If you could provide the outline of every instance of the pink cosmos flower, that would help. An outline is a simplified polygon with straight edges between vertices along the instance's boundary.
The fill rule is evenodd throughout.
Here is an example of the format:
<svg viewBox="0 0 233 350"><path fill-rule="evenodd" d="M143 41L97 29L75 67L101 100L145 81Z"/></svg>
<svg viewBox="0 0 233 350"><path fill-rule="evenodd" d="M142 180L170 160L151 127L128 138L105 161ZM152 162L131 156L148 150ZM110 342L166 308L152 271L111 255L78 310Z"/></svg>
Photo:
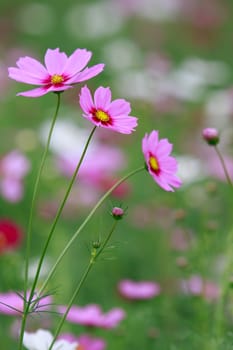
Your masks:
<svg viewBox="0 0 233 350"><path fill-rule="evenodd" d="M86 86L81 89L80 97L79 100L80 106L84 113L83 117L89 120L94 124L120 133L127 134L132 133L137 125L137 118L129 115L131 111L130 103L123 99L118 99L111 102L111 92L110 88L99 87L94 94L94 102L90 92L87 86Z"/></svg>
<svg viewBox="0 0 233 350"><path fill-rule="evenodd" d="M19 316L23 311L23 297L21 297L21 295L23 296L23 293L19 293L17 294L14 292L8 292L6 293L0 293L0 313L10 315L17 315ZM51 296L47 296L37 301L37 298L36 293L33 298L33 301L37 302L36 303L36 309L38 312L48 310L50 307L52 299ZM29 293L28 291L28 295L29 297Z"/></svg>
<svg viewBox="0 0 233 350"><path fill-rule="evenodd" d="M120 293L124 298L137 300L144 299L149 299L154 297L160 294L160 288L159 284L151 281L143 281L137 282L130 280L126 279L119 282L118 286L118 290Z"/></svg>
<svg viewBox="0 0 233 350"><path fill-rule="evenodd" d="M86 334L82 334L81 336L77 337L76 337L69 333L63 333L59 338L59 339L63 339L71 343L73 342L77 342L79 345L77 349L78 350L105 350L106 346L106 342L102 339L100 338L94 338Z"/></svg>
<svg viewBox="0 0 233 350"><path fill-rule="evenodd" d="M52 91L54 92L63 91L73 87L71 85L85 81L99 74L104 69L104 64L98 64L89 68L84 68L90 60L92 53L84 49L77 49L68 57L64 52L60 52L58 47L57 49L47 49L45 56L45 67L37 60L27 56L25 57L21 57L16 63L18 68L12 67L8 68L9 77L19 82L40 86L41 87L17 94L20 95L30 97L38 97Z"/></svg>
<svg viewBox="0 0 233 350"><path fill-rule="evenodd" d="M14 150L4 156L0 161L0 192L4 198L11 202L17 202L22 199L23 193L23 179L27 174L30 168L30 164L28 160L22 153L17 150Z"/></svg>
<svg viewBox="0 0 233 350"><path fill-rule="evenodd" d="M171 151L173 146L169 143L167 139L163 139L159 140L159 132L154 130L150 134L146 134L142 141L142 149L145 159L148 171L160 187L167 191L174 191L173 187L177 188L181 186L181 181L175 174L177 171L177 162L175 158L170 156Z"/></svg>
<svg viewBox="0 0 233 350"><path fill-rule="evenodd" d="M3 220L0 220L0 255L5 252L9 250L17 248L21 242L23 234L21 228L13 222L9 220L5 219L1 219Z"/></svg>
<svg viewBox="0 0 233 350"><path fill-rule="evenodd" d="M114 308L107 313L103 313L101 309L97 304L91 304L83 307L72 306L67 316L67 320L73 323L77 323L83 325L93 327L99 327L108 329L117 327L118 323L125 318L125 313L123 309L119 308ZM63 314L66 310L66 306L60 306L57 310Z"/></svg>

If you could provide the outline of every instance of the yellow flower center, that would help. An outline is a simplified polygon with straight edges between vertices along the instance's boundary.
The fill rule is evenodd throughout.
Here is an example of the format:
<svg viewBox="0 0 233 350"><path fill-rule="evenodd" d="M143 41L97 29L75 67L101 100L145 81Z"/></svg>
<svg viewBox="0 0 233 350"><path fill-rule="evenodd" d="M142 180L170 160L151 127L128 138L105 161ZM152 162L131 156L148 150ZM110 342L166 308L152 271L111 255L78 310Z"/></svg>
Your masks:
<svg viewBox="0 0 233 350"><path fill-rule="evenodd" d="M95 113L95 117L99 120L103 122L108 122L110 119L109 115L105 112L101 110L97 110Z"/></svg>
<svg viewBox="0 0 233 350"><path fill-rule="evenodd" d="M64 80L64 79L61 75L55 74L51 77L51 83L55 85L58 84L62 83Z"/></svg>
<svg viewBox="0 0 233 350"><path fill-rule="evenodd" d="M3 232L0 231L0 252L6 245L7 241L5 236Z"/></svg>
<svg viewBox="0 0 233 350"><path fill-rule="evenodd" d="M160 171L159 170L159 165L157 160L154 156L150 156L149 160L149 164L152 170L156 172Z"/></svg>

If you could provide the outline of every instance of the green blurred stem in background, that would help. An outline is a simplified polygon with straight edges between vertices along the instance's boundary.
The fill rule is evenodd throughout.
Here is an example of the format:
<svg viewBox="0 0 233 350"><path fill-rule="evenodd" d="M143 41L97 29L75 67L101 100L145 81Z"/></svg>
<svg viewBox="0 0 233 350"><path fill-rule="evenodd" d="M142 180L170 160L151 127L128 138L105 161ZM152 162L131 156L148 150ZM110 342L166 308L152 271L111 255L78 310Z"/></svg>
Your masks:
<svg viewBox="0 0 233 350"><path fill-rule="evenodd" d="M32 225L33 214L40 181L42 172L44 168L45 163L48 153L52 135L55 124L60 106L60 98L61 92L56 93L57 97L57 103L55 111L49 132L47 141L39 168L35 182L30 210L29 217L27 233L26 248L25 268L24 287L24 310L21 327L19 346L19 350L23 349L22 348L23 336L25 328L27 316L30 307L30 303L33 297L34 291L32 288L28 301L27 299L28 279L29 260L30 254L31 239Z"/></svg>

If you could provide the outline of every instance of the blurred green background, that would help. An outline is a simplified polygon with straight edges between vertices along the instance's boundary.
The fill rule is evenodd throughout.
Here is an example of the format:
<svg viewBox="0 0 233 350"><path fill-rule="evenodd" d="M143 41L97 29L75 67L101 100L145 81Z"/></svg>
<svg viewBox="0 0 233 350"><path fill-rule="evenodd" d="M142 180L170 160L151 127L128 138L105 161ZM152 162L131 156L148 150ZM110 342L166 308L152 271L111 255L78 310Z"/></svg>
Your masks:
<svg viewBox="0 0 233 350"><path fill-rule="evenodd" d="M112 225L111 208L116 205L127 209L127 214L119 224L111 242L114 248L108 250L94 267L76 302L80 305L98 303L105 311L117 306L124 308L128 317L114 330L92 330L92 333L106 339L108 350L145 349L211 349L211 341L214 336L214 316L217 300L206 300L203 293L197 297L181 291L180 282L196 274L220 286L224 268L228 234L232 226L232 194L219 170L220 166L213 151L204 143L201 136L202 129L207 126L219 128L221 135L220 148L229 161L229 170L232 165L233 69L232 43L233 39L233 2L229 0L166 0L52 1L1 1L0 6L0 136L0 163L5 154L16 149L25 154L32 166L24 181L24 195L21 201L13 204L0 195L0 219L7 218L17 223L26 232L34 181L42 154L41 129L44 122L50 120L55 108L55 95L50 94L34 99L15 96L17 92L24 91L31 87L7 79L7 67L13 67L19 57L30 56L42 61L47 48L58 48L69 55L77 48L86 48L94 53L89 64L106 63L105 71L87 83L93 90L101 85L111 87L113 98L125 98L131 102L132 114L140 119L136 133L129 136L108 133L98 129L94 138L121 151L126 161L114 175L114 179L143 164L141 140L145 133L154 129L174 144L173 150L179 162L179 175L185 184L174 193L163 192L146 172L138 174L127 182L127 191L111 197L98 211L65 258L49 286L49 291L55 291L54 304L66 304L88 261L92 241L105 236ZM44 169L33 222L32 261L38 258L53 218L68 182L56 165L56 154L51 150ZM79 190L75 189L59 223L47 256L48 270L64 245L92 207L82 203ZM13 290L22 291L23 279L25 239L19 249L1 254L0 293ZM117 283L124 278L155 281L161 284L161 294L152 300L128 303L117 294ZM78 101L79 85L64 93L58 119L89 130L91 126L82 119ZM1 348L16 349L16 341L12 333L15 317L0 315ZM229 291L224 318L224 338L221 349L232 349L232 297ZM35 314L31 320L30 329L43 328L44 316ZM77 336L86 330L81 326L66 323L63 330L72 332ZM98 199L109 185L94 189L81 181L80 186L86 186L86 193L93 191ZM50 316L50 331L54 330L59 318ZM0 164L0 182L3 177Z"/></svg>

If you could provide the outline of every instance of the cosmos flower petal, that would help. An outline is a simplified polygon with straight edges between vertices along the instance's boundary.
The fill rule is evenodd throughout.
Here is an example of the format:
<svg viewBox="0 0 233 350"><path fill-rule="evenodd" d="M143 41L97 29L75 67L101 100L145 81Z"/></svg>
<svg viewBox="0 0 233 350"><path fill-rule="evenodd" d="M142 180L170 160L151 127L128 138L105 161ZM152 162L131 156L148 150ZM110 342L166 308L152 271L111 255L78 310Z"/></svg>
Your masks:
<svg viewBox="0 0 233 350"><path fill-rule="evenodd" d="M9 77L19 82L36 85L41 85L43 84L41 78L40 78L33 76L29 75L26 71L21 70L18 68L17 68L12 67L8 68Z"/></svg>
<svg viewBox="0 0 233 350"><path fill-rule="evenodd" d="M79 101L81 109L88 115L94 106L92 97L90 91L87 86L84 86L81 90L79 97Z"/></svg>
<svg viewBox="0 0 233 350"><path fill-rule="evenodd" d="M111 91L109 87L105 88L101 86L102 87L97 88L97 89L94 94L94 101L96 109L100 109L106 111L107 111L109 105L111 101Z"/></svg>
<svg viewBox="0 0 233 350"><path fill-rule="evenodd" d="M81 72L76 75L72 78L66 81L69 83L77 83L85 81L94 77L103 71L105 65L103 64L98 64L89 68L86 68Z"/></svg>
<svg viewBox="0 0 233 350"><path fill-rule="evenodd" d="M45 57L45 65L49 74L52 75L57 74L61 74L63 73L64 65L65 65L67 61L67 57L65 53L61 52L60 53L58 48L53 50L52 49L48 49L46 52Z"/></svg>
<svg viewBox="0 0 233 350"><path fill-rule="evenodd" d="M34 89L23 92L17 94L17 96L34 97L39 97L45 95L48 91L48 89L43 87L39 87L39 88Z"/></svg>
<svg viewBox="0 0 233 350"><path fill-rule="evenodd" d="M19 59L16 63L20 70L24 71L29 75L33 77L36 77L43 80L44 79L48 76L48 73L44 66L38 61L37 60L27 56L25 57L19 58Z"/></svg>
<svg viewBox="0 0 233 350"><path fill-rule="evenodd" d="M68 76L73 76L79 72L86 66L90 59L92 55L92 53L91 52L86 50L87 49L76 49L74 52L67 60L63 70L63 73Z"/></svg>
<svg viewBox="0 0 233 350"><path fill-rule="evenodd" d="M136 117L128 116L125 116L121 117L116 117L114 118L114 122L112 126L109 126L109 128L124 134L131 134L133 130L134 131L138 124L137 122L137 118Z"/></svg>
<svg viewBox="0 0 233 350"><path fill-rule="evenodd" d="M163 139L158 142L156 153L157 151L157 156L161 158L164 157L168 156L172 151L173 147L174 146L170 143L169 143L167 139Z"/></svg>
<svg viewBox="0 0 233 350"><path fill-rule="evenodd" d="M131 112L130 103L126 101L123 99L117 99L112 102L108 110L109 114L113 115L111 116L123 115L127 115Z"/></svg>

